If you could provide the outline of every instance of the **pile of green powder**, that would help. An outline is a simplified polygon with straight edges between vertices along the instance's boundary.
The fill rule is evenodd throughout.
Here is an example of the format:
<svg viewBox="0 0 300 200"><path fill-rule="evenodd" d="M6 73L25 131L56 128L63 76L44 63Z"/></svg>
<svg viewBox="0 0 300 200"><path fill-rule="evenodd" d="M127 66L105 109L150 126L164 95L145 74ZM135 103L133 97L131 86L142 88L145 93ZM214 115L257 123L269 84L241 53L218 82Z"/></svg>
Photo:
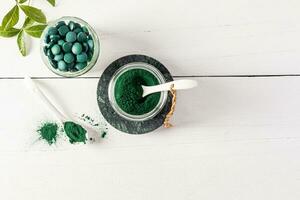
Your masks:
<svg viewBox="0 0 300 200"><path fill-rule="evenodd" d="M132 69L125 72L117 79L115 86L115 90L114 92L116 101L120 108L124 111L129 114L136 115L140 115L145 114L151 111L155 108L158 103L160 99L160 93L151 94L145 97L142 97L143 92L142 85L149 86L158 85L159 83L156 77L150 72L146 70L142 69Z"/></svg>
<svg viewBox="0 0 300 200"><path fill-rule="evenodd" d="M80 125L70 121L63 123L63 131L61 131L65 133L69 139L70 143L74 143L81 142L85 143L87 139L86 136L86 130L80 126ZM59 134L60 128L59 130L59 125L56 123L50 122L46 122L42 124L42 125L38 130L41 139L45 140L49 145L56 143L57 138Z"/></svg>
<svg viewBox="0 0 300 200"><path fill-rule="evenodd" d="M80 125L70 121L64 123L64 130L66 134L69 138L70 143L72 143L72 144L77 142L81 142L86 143L87 137L86 138L86 133L87 131L81 126Z"/></svg>
<svg viewBox="0 0 300 200"><path fill-rule="evenodd" d="M40 133L40 138L46 140L49 145L55 143L58 135L58 128L59 128L57 124L55 123L49 122L45 122L38 130L39 135Z"/></svg>
<svg viewBox="0 0 300 200"><path fill-rule="evenodd" d="M87 139L87 132L82 126L71 121L66 121L68 122L64 122L63 127L60 128L58 124L53 122L43 122L41 126L37 131L40 136L40 139L42 139L46 141L49 145L56 143L57 138L60 132L65 133L69 140L70 144L77 143L86 143ZM80 118L82 120L87 122L91 125L98 128L102 138L104 138L107 133L107 126L105 122L97 122L93 119L87 115L83 114Z"/></svg>

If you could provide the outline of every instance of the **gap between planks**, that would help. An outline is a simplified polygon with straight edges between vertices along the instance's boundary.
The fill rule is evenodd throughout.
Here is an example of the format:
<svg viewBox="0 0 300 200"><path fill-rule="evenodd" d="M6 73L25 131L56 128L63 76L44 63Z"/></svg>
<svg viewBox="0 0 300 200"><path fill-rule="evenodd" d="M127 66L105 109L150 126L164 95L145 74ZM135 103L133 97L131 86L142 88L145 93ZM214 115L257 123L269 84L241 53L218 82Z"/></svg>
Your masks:
<svg viewBox="0 0 300 200"><path fill-rule="evenodd" d="M278 77L300 77L300 74L272 74L268 75L183 75L185 76L175 75L172 77L176 78L259 78ZM98 79L101 77L99 76L94 76L92 77L75 77L71 78L63 77L30 77L33 79ZM0 77L0 80L18 79L22 79L25 77Z"/></svg>

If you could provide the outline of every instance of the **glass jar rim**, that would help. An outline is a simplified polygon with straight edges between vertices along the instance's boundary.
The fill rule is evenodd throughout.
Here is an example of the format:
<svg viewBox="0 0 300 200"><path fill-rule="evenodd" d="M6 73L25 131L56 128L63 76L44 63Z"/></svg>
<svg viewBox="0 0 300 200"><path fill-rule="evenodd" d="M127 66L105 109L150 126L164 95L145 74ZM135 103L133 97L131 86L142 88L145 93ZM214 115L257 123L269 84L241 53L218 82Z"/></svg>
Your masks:
<svg viewBox="0 0 300 200"><path fill-rule="evenodd" d="M113 75L109 83L108 90L109 101L110 101L112 107L115 111L118 114L124 118L128 120L135 121L144 121L154 117L155 116L159 113L165 104L167 100L167 95L169 94L165 91L161 93L159 101L155 107L154 109L147 113L140 115L134 115L127 113L120 108L115 99L115 84L118 78L124 73L130 70L135 69L143 69L149 72L155 76L160 84L162 84L166 82L166 81L164 77L160 71L152 65L146 63L140 62L133 62L135 63L130 63L123 66L118 69Z"/></svg>
<svg viewBox="0 0 300 200"><path fill-rule="evenodd" d="M41 36L40 43L40 52L43 62L47 67L50 70L56 74L60 76L67 77L76 77L82 75L86 73L94 67L98 60L100 53L100 43L99 38L96 32L87 22L80 18L72 16L64 16L49 22L43 32ZM89 61L86 67L81 70L74 72L67 72L69 71L64 72L54 68L49 61L48 57L45 54L43 49L46 43L45 43L44 39L47 34L49 28L50 28L56 25L56 24L61 21L73 21L87 27L88 30L94 42L94 50L93 55L91 61Z"/></svg>

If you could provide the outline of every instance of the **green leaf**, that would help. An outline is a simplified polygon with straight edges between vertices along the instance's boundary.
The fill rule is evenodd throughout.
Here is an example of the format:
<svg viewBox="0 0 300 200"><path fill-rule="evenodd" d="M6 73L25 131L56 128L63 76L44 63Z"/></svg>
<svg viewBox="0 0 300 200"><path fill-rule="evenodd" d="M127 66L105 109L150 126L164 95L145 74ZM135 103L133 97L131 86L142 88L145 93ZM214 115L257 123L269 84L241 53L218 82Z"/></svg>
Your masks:
<svg viewBox="0 0 300 200"><path fill-rule="evenodd" d="M36 26L32 26L25 29L25 32L28 34L33 37L40 38L41 35L43 31L46 27L48 25L34 25Z"/></svg>
<svg viewBox="0 0 300 200"><path fill-rule="evenodd" d="M28 0L18 0L18 4L19 2L21 4L26 2Z"/></svg>
<svg viewBox="0 0 300 200"><path fill-rule="evenodd" d="M56 3L55 4L55 0L46 0L54 7Z"/></svg>
<svg viewBox="0 0 300 200"><path fill-rule="evenodd" d="M20 32L20 29L13 28L3 29L0 25L0 36L5 37L12 37L16 35Z"/></svg>
<svg viewBox="0 0 300 200"><path fill-rule="evenodd" d="M26 15L27 16L35 21L40 23L44 23L45 25L46 21L46 17L42 11L42 10L36 8L31 6L24 5L20 5L20 7Z"/></svg>
<svg viewBox="0 0 300 200"><path fill-rule="evenodd" d="M17 23L19 19L19 8L16 4L4 17L2 21L2 25L3 29L7 29L12 27L17 24Z"/></svg>
<svg viewBox="0 0 300 200"><path fill-rule="evenodd" d="M35 21L28 17L27 16L24 22L22 27L25 28L30 26L34 24Z"/></svg>
<svg viewBox="0 0 300 200"><path fill-rule="evenodd" d="M24 38L24 32L22 31L20 31L17 38L17 42L20 53L24 56L26 56L27 53L26 50Z"/></svg>

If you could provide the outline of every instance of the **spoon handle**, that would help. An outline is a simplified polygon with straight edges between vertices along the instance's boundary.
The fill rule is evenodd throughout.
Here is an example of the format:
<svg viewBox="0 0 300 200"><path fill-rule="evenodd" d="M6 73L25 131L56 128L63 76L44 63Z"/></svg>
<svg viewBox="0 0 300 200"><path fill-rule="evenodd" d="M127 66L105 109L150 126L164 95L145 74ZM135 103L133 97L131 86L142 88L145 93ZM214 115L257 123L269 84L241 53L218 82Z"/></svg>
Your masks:
<svg viewBox="0 0 300 200"><path fill-rule="evenodd" d="M197 86L199 84L195 81L193 80L189 80L183 79L182 80L178 80L170 82L167 83L154 86L142 86L143 88L143 97L153 93L162 91L166 91L170 90L171 85L174 84L174 89L178 90L187 89L193 88Z"/></svg>
<svg viewBox="0 0 300 200"><path fill-rule="evenodd" d="M57 119L61 124L64 124L65 120L66 122L68 118L56 107L42 91L37 85L29 76L25 76L24 80L26 85L32 92L44 105ZM89 138L88 142L91 143L93 143L98 136L96 134L92 134L91 131L87 131L88 138ZM86 129L87 130L92 130L93 128L93 127L87 124L83 125L82 123L77 120L72 120L76 123L80 125Z"/></svg>
<svg viewBox="0 0 300 200"><path fill-rule="evenodd" d="M32 92L32 93L36 95L41 102L43 102L44 106L48 108L49 110L50 111L55 115L57 119L61 122L65 121L66 117L58 110L56 106L54 106L44 93L40 90L34 81L28 76L27 75L24 79L26 84L28 87Z"/></svg>

